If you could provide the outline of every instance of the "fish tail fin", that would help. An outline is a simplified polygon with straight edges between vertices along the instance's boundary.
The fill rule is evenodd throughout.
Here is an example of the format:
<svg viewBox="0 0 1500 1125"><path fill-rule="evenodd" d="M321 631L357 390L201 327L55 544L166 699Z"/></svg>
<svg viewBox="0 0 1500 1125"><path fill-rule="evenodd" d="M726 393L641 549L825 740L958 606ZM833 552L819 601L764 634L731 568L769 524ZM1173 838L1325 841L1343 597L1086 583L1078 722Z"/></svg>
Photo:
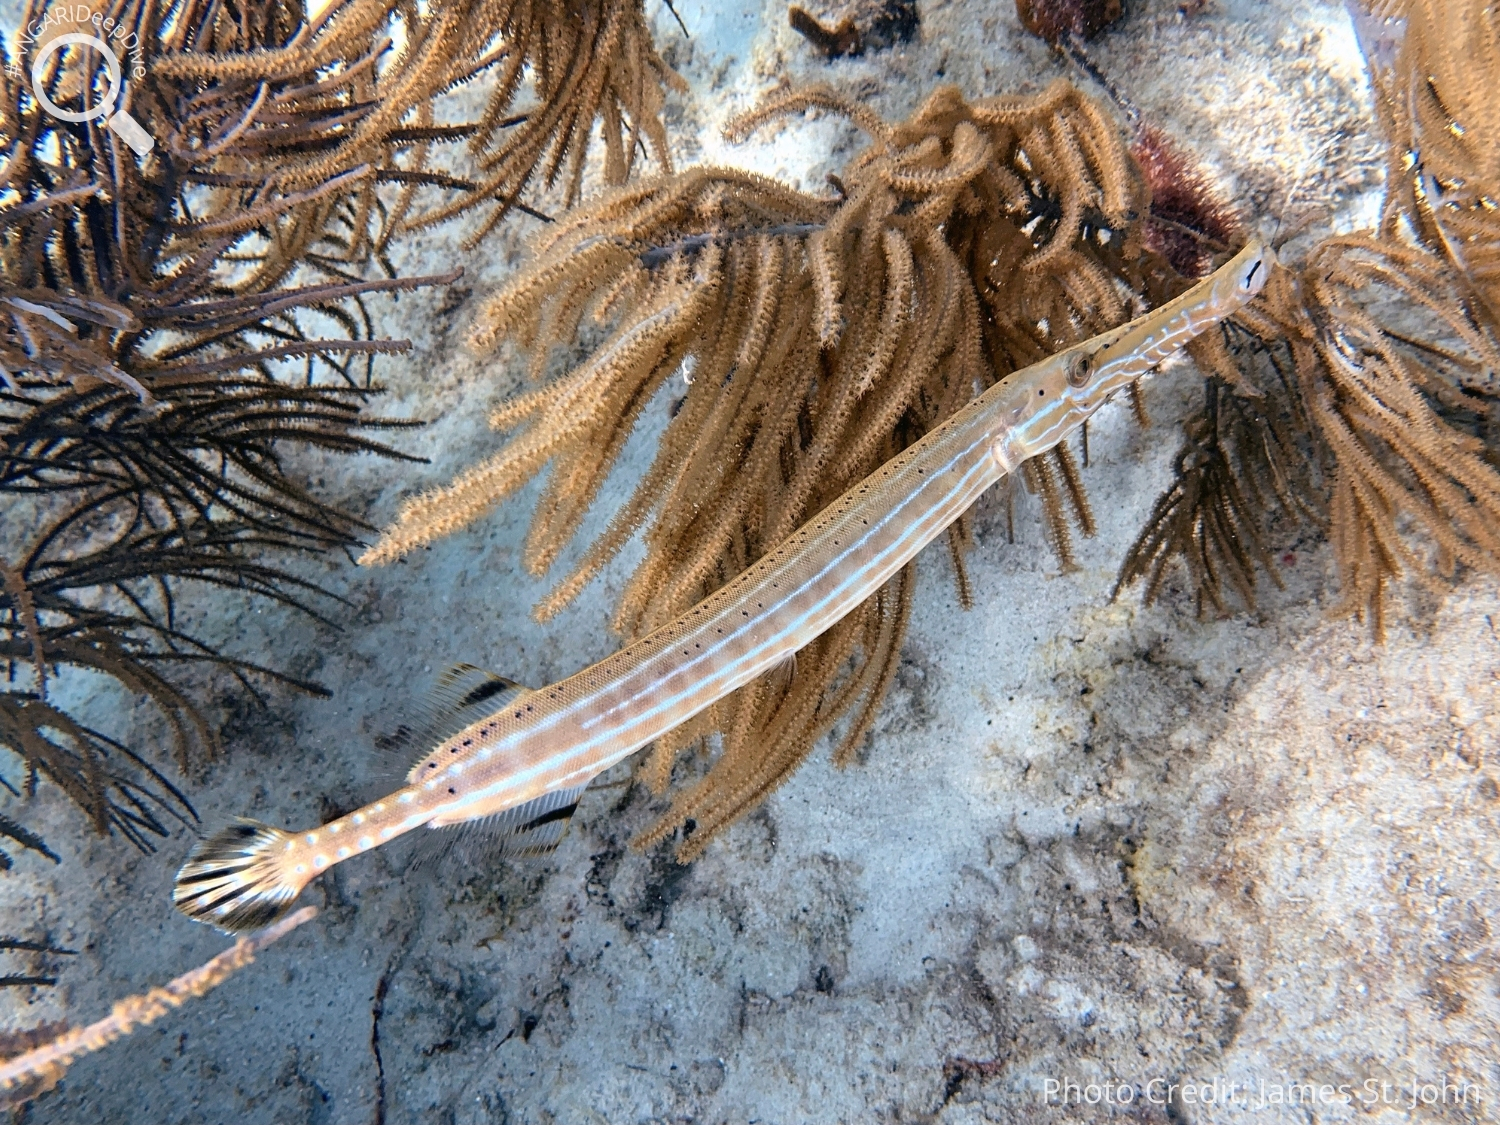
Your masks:
<svg viewBox="0 0 1500 1125"><path fill-rule="evenodd" d="M189 917L232 933L254 930L274 922L287 912L313 873L300 861L290 833L252 820L240 819L197 845L176 876L173 892L173 904Z"/></svg>

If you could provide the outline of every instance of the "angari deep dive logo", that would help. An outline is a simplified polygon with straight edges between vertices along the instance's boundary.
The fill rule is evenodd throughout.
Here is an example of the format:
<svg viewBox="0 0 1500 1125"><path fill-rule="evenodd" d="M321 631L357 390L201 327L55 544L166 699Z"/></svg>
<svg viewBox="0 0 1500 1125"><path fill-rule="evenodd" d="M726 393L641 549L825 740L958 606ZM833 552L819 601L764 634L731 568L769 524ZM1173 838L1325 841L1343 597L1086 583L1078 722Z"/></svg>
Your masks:
<svg viewBox="0 0 1500 1125"><path fill-rule="evenodd" d="M92 27L97 34L86 31L68 31L45 40L35 55L31 68L32 92L47 114L64 121L78 123L104 118L108 127L138 154L145 155L154 147L154 140L128 111L116 108L123 86L123 72L120 56L108 40L115 40L120 49L130 55L132 65L131 78L144 78L144 64L138 35L109 18L80 5L62 5L47 12L41 19L21 30L17 47L35 46L50 27ZM72 46L99 51L104 61L108 84L106 93L96 105L68 111L54 102L46 89L45 76L47 61L54 52Z"/></svg>

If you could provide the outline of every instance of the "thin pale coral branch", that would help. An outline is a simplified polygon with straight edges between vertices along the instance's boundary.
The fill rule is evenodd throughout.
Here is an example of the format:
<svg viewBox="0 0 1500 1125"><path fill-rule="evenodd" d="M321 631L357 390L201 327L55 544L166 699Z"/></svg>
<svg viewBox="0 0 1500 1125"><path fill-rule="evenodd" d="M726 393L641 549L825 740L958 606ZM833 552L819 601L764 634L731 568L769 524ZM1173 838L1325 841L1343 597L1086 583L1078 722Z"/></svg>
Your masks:
<svg viewBox="0 0 1500 1125"><path fill-rule="evenodd" d="M239 939L231 948L163 986L116 1002L110 1015L83 1028L67 1031L50 1041L0 1063L0 1091L12 1091L20 1087L26 1101L52 1087L79 1056L99 1050L137 1028L150 1025L190 999L202 996L239 970L250 964L261 951L317 915L317 907L305 906L263 930ZM13 1104L0 1099L0 1105Z"/></svg>

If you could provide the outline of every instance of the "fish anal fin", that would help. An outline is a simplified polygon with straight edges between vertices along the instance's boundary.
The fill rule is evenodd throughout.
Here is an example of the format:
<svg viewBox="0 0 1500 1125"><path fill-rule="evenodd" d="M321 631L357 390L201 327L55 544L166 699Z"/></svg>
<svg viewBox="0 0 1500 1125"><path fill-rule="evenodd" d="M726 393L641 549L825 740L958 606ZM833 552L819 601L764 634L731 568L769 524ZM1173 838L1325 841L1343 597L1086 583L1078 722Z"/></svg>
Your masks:
<svg viewBox="0 0 1500 1125"><path fill-rule="evenodd" d="M485 858L531 857L548 854L556 848L565 836L581 797L588 785L585 784L548 793L523 804L489 816L457 822L447 826L463 830L457 846L474 857L473 863ZM439 822L433 827L446 827Z"/></svg>

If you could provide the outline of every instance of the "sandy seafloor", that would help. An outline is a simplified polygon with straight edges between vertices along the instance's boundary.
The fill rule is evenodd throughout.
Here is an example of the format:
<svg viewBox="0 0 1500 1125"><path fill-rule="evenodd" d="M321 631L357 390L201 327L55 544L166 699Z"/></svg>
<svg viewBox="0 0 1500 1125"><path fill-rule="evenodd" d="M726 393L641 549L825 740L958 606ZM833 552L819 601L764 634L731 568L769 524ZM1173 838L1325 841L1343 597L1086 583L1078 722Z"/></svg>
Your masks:
<svg viewBox="0 0 1500 1125"><path fill-rule="evenodd" d="M1468 578L1446 600L1415 603L1381 648L1358 623L1337 617L1330 551L1313 538L1276 544L1285 591L1267 590L1260 613L1199 622L1180 581L1152 608L1109 596L1116 567L1162 486L1198 381L1181 363L1151 380L1149 431L1115 408L1094 425L1088 483L1102 527L1062 575L1026 500L1010 545L1000 505L982 503L971 562L977 608L959 609L943 553L926 555L901 671L861 765L837 772L821 754L689 868L626 845L659 807L621 766L595 785L563 845L546 861L412 869L401 847L342 865L305 894L323 914L203 1000L72 1068L61 1087L29 1109L30 1122L790 1122L1095 1120L1106 1114L1170 1121L1474 1120L1498 1117L1496 925L1500 767L1493 760L1500 607L1493 581ZM464 659L535 685L564 677L617 646L604 621L631 557L545 628L527 617L543 586L517 560L534 488L478 525L386 570L362 571L334 557L308 571L352 600L341 631L225 598L197 603L199 626L243 655L322 680L330 702L271 692L267 711L224 701L226 755L187 779L206 826L240 813L301 828L377 795L392 773L370 746L402 721L443 666ZM1150 118L1196 150L1253 213L1347 228L1368 222L1380 179L1360 58L1340 4L1218 0L1188 19L1166 0L1127 0L1127 21L1090 47L1095 62ZM718 125L778 79L824 79L897 117L945 80L974 95L1038 88L1069 67L1020 32L1010 0L923 2L918 42L828 65L785 27L785 5L677 0L691 40L653 3L658 40L692 86L668 110L677 158L747 164L812 189L856 150L856 134L828 117L790 123L731 148ZM223 949L226 940L169 908L170 877L193 840L182 830L150 857L84 834L76 814L45 787L27 818L46 827L61 867L25 855L1 881L7 932L45 933L78 949L55 989L4 993L5 1024L98 1018L117 997L160 983ZM326 495L385 521L402 497L497 447L484 411L516 386L515 366L472 356L463 343L477 303L520 262L524 218L470 254L454 228L406 246L403 270L467 269L460 287L386 305L385 330L415 340L413 356L383 364L387 413L433 420L399 441L433 463L308 462ZM138 742L161 741L148 710L73 683L89 714ZM669 406L662 400L611 482L601 509L613 509L644 465ZM1058 1104L1070 1080L1080 1092L1129 1104Z"/></svg>

